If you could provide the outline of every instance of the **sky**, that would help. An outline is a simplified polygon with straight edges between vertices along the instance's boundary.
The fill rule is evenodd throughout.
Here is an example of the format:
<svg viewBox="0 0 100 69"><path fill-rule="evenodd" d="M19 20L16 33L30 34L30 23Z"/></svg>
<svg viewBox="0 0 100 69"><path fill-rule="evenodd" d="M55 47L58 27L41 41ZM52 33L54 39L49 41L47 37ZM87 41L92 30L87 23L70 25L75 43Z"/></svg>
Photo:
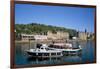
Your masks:
<svg viewBox="0 0 100 69"><path fill-rule="evenodd" d="M16 4L15 7L15 24L23 24L36 23L48 25L52 25L55 26L68 28L77 30L78 31L83 31L83 33L86 28L88 32L94 32L94 20L95 8L89 8L75 7L71 7L59 6L55 6L39 5L23 4Z"/></svg>

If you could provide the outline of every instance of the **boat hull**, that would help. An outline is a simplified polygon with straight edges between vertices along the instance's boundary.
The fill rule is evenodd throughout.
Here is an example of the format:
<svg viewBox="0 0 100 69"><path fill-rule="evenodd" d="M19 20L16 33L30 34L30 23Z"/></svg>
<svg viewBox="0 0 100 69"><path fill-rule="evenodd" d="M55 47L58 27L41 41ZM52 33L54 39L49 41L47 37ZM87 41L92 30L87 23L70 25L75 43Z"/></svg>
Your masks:
<svg viewBox="0 0 100 69"><path fill-rule="evenodd" d="M31 52L27 52L29 56L34 57L42 58L43 56L44 58L51 57L62 57L63 55L62 54L56 55L54 52L53 55L50 55L50 53L37 53ZM51 52L51 54L52 54L52 53Z"/></svg>
<svg viewBox="0 0 100 69"><path fill-rule="evenodd" d="M81 55L81 51L83 50L71 51L66 51L66 50L62 52L64 56L73 55L71 56L76 55Z"/></svg>

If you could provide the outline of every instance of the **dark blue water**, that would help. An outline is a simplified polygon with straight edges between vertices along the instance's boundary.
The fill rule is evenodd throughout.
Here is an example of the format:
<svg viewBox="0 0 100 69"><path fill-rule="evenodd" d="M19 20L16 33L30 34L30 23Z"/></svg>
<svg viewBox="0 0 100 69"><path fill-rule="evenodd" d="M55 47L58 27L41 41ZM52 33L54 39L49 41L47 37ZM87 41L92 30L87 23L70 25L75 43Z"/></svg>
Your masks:
<svg viewBox="0 0 100 69"><path fill-rule="evenodd" d="M93 48L95 48L94 43L93 41L85 41L83 42L78 42L78 45L79 43L82 47L82 50L81 55L77 56L77 55L72 56L68 55L70 56L64 56L60 58L44 58L46 59L42 58L41 59L37 58L33 58L29 57L28 56L25 51L25 50L29 49L29 44L25 43L21 44L23 43L18 43L17 42L16 47L15 51L16 49L15 54L15 64L18 65L22 65L31 64L29 65L34 64L54 64L69 63L85 63L89 62L87 63L91 62L90 63L94 62L95 56L95 52L94 54L95 49ZM31 44L31 48L35 48L34 44Z"/></svg>

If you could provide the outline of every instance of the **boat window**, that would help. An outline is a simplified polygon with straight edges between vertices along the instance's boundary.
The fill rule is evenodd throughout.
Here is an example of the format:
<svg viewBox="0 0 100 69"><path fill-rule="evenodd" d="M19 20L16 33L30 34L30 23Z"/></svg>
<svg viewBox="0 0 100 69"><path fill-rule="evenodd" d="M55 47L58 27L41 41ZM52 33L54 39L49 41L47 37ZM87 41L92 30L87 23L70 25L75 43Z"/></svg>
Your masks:
<svg viewBox="0 0 100 69"><path fill-rule="evenodd" d="M42 53L38 53L39 56L42 56Z"/></svg>
<svg viewBox="0 0 100 69"><path fill-rule="evenodd" d="M51 53L51 55L56 55L56 53Z"/></svg>
<svg viewBox="0 0 100 69"><path fill-rule="evenodd" d="M51 50L49 48L45 48L47 50Z"/></svg>
<svg viewBox="0 0 100 69"><path fill-rule="evenodd" d="M62 53L57 53L57 55L60 55Z"/></svg>
<svg viewBox="0 0 100 69"><path fill-rule="evenodd" d="M70 51L70 53L76 53L76 51Z"/></svg>
<svg viewBox="0 0 100 69"><path fill-rule="evenodd" d="M41 49L43 49L42 47Z"/></svg>
<svg viewBox="0 0 100 69"><path fill-rule="evenodd" d="M49 56L49 53L44 53L44 56Z"/></svg>
<svg viewBox="0 0 100 69"><path fill-rule="evenodd" d="M33 56L36 56L36 53L32 53Z"/></svg>

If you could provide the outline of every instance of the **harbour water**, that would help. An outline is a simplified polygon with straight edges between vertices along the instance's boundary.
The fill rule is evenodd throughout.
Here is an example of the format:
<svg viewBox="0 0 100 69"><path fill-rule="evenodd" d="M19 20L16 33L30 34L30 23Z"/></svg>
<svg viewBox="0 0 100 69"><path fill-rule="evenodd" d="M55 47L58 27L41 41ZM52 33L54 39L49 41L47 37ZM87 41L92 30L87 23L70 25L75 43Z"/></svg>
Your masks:
<svg viewBox="0 0 100 69"><path fill-rule="evenodd" d="M77 55L71 56L72 55L66 56L65 56L58 58L44 58L46 59L42 58L41 59L39 58L31 58L26 54L25 50L29 49L30 48L35 48L34 44L35 45L34 43L28 44L30 43L16 43L15 48L15 64L18 65L24 65L31 64L29 65L36 64L54 64L69 63L90 63L94 62L95 56L95 52L94 54L95 49L95 45L93 41L89 40L88 41L84 41L75 43L76 45L80 44L82 48L82 50L81 55Z"/></svg>

